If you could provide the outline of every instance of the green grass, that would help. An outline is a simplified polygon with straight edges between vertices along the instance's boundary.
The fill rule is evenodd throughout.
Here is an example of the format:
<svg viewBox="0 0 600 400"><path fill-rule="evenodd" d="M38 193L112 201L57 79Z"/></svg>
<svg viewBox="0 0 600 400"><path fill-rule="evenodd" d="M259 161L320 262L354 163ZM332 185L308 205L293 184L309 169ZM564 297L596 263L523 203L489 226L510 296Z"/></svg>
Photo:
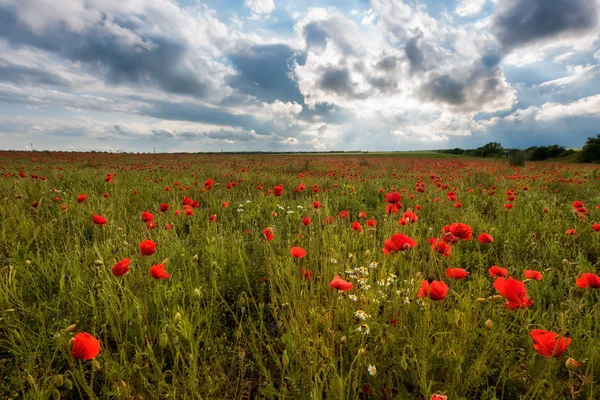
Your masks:
<svg viewBox="0 0 600 400"><path fill-rule="evenodd" d="M599 289L583 290L574 284L581 272L599 272L600 232L594 232L590 224L600 222L600 171L594 166L530 163L523 167L510 167L507 162L401 154L340 156L334 155L95 155L71 153L0 153L0 195L0 393L3 398L78 398L326 399L428 399L436 392L454 399L599 399L600 320ZM526 268L542 271L543 280L527 282L528 296L535 302L530 308L510 311L499 302L477 301L497 293L487 270L492 264L508 268L510 276L522 280ZM539 356L528 333L535 328L551 330L574 339L564 355L556 359ZM473 227L473 239L454 244L450 258L432 252L427 239L441 236L442 226L461 221ZM92 362L71 357L71 325L100 339L102 350ZM443 301L416 298L422 278L444 280L450 289ZM395 233L404 233L418 241L417 248L384 256L383 243ZM393 188L402 191L403 210L393 216L385 214L385 194ZM174 215L185 195L201 203L192 216ZM170 280L153 280L148 269L166 258ZM111 274L112 265L126 256L131 259L131 272L118 278ZM337 274L354 283L354 290L341 293L328 286ZM463 267L471 273L466 280L450 280L443 274L447 267ZM418 223L398 226L403 211L420 206ZM155 240L158 249L153 256L141 256L138 245L145 238ZM591 213L582 222L571 205L576 199L584 202ZM149 231L139 218L142 211L153 212L157 228ZM305 248L308 256L295 260L289 254L293 245ZM482 232L490 233L496 242L483 246L475 239ZM581 363L577 372L570 371L563 365L569 356ZM515 188L514 209L505 209L507 190ZM281 198L265 192L282 182L285 188ZM359 211L378 221L375 229L368 229ZM104 226L94 225L90 218L98 213L110 221ZM275 239L267 243L260 231L273 226ZM452 189L463 206L456 209L446 195ZM209 176L216 184L209 192L201 189ZM313 281L304 280L301 269L313 271ZM351 221L361 222L361 234L350 229ZM359 309L371 316L364 322L354 314ZM159 203L169 203L170 211L160 214ZM77 194L87 193L87 201L77 204ZM348 220L337 216L342 209L351 212ZM415 190L416 182L425 182L423 194ZM300 224L303 216L312 218L309 227ZM116 174L112 183L103 181L107 173ZM319 211L311 207L313 199L322 202ZM334 224L323 224L325 216L334 216ZM376 366L377 375L369 375L368 365ZM580 236L564 235L572 227ZM369 334L357 330L366 322ZM303 182L307 190L293 192ZM29 177L17 177L22 169Z"/></svg>

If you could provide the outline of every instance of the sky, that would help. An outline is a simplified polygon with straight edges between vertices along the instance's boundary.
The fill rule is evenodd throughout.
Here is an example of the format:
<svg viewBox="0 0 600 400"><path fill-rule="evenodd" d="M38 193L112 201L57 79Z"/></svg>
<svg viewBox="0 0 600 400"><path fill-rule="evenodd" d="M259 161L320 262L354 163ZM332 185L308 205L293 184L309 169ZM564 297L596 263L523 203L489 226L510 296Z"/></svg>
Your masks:
<svg viewBox="0 0 600 400"><path fill-rule="evenodd" d="M494 140L506 147L558 144L570 148L581 147L587 138L600 132L600 0L115 0L0 0L0 149L43 150L166 152L228 151L375 151L474 148Z"/></svg>

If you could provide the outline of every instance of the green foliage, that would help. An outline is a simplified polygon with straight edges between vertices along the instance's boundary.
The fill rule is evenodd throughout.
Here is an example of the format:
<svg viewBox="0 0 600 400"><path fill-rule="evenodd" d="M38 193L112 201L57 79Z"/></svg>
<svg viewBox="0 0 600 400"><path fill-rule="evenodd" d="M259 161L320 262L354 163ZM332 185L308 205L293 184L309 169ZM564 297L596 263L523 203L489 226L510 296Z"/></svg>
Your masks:
<svg viewBox="0 0 600 400"><path fill-rule="evenodd" d="M580 153L579 152L580 161L588 163L591 162L596 162L600 161L600 133L595 138L591 137L588 138Z"/></svg>
<svg viewBox="0 0 600 400"><path fill-rule="evenodd" d="M523 151L517 151L516 153L509 158L509 164L513 166L524 166L526 161L527 161L527 153Z"/></svg>

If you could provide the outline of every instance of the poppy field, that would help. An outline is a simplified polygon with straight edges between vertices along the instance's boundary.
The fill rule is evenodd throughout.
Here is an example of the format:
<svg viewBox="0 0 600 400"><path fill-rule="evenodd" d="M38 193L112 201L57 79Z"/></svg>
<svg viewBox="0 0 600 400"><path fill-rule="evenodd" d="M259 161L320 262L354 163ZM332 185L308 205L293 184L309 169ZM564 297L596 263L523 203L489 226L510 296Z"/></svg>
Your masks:
<svg viewBox="0 0 600 400"><path fill-rule="evenodd" d="M0 159L0 392L1 398L62 399L97 398L134 399L600 399L600 167L592 165L528 163L521 168L500 160L398 155L136 154L1 152Z"/></svg>

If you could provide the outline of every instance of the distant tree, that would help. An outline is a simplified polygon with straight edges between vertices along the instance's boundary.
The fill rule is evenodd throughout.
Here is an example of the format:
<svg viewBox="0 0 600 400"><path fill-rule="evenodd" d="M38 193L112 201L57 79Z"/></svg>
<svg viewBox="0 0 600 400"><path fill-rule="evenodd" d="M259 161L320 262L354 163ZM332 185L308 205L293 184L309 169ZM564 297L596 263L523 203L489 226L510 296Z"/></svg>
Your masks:
<svg viewBox="0 0 600 400"><path fill-rule="evenodd" d="M477 155L481 157L484 157L497 156L502 154L504 150L501 144L497 142L490 142L477 149L478 150Z"/></svg>
<svg viewBox="0 0 600 400"><path fill-rule="evenodd" d="M594 138L589 136L580 153L580 162L595 162L600 161L600 133Z"/></svg>

